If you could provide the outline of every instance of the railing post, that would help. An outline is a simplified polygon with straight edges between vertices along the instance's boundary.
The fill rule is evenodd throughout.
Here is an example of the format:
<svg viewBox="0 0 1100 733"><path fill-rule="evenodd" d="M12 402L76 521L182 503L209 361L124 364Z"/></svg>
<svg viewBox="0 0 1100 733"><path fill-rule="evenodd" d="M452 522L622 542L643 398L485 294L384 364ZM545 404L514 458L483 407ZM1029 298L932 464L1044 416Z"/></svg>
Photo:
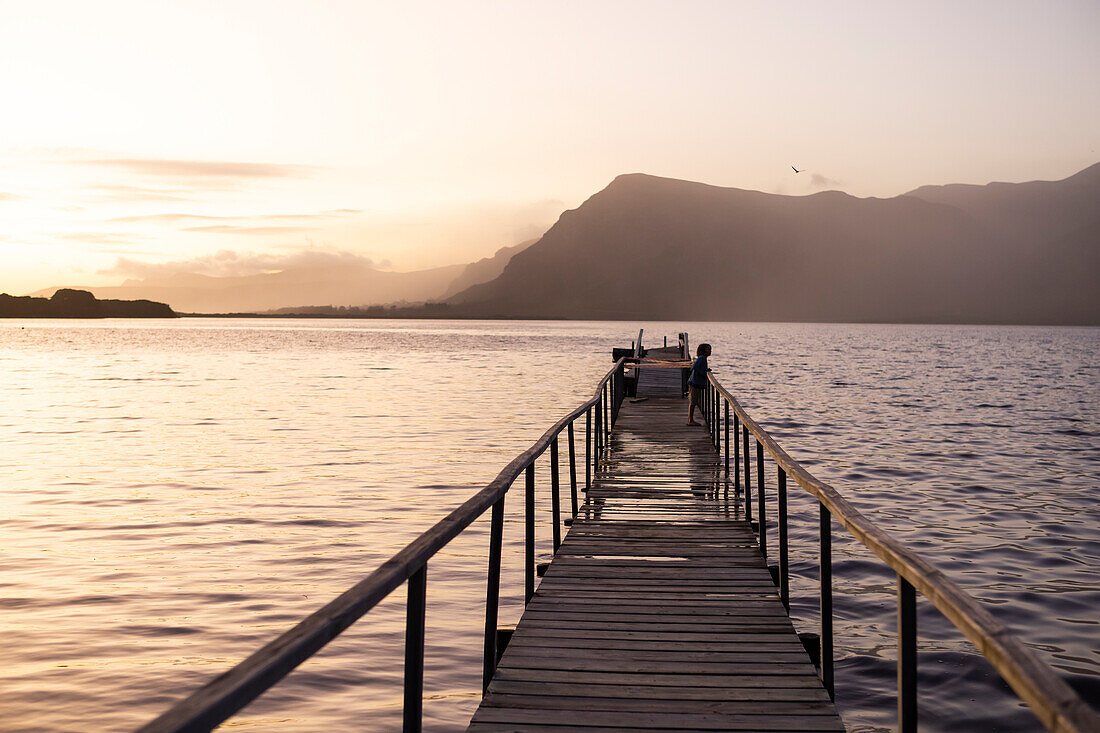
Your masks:
<svg viewBox="0 0 1100 733"><path fill-rule="evenodd" d="M603 397L604 413L602 425L604 429L604 439L603 446L606 451L610 441L611 425L610 384L605 382L603 388Z"/></svg>
<svg viewBox="0 0 1100 733"><path fill-rule="evenodd" d="M717 398L717 389L712 385L710 385L711 393L711 408L712 418L710 422L711 430L711 441L716 451L719 447L718 411Z"/></svg>
<svg viewBox="0 0 1100 733"><path fill-rule="evenodd" d="M711 398L710 385L708 384L703 391L703 403L702 408L704 424L706 425L709 435L711 426L710 413L710 402Z"/></svg>
<svg viewBox="0 0 1100 733"><path fill-rule="evenodd" d="M534 544L535 522L535 488L534 461L526 467L525 488L525 604L530 601L534 593L535 569L535 548Z"/></svg>
<svg viewBox="0 0 1100 733"><path fill-rule="evenodd" d="M898 733L917 733L917 630L916 595L914 587L905 579L898 575L898 668L897 672L898 696Z"/></svg>
<svg viewBox="0 0 1100 733"><path fill-rule="evenodd" d="M616 423L621 406L625 393L625 364L620 364L615 373L615 377L613 395L613 415L612 426Z"/></svg>
<svg viewBox="0 0 1100 733"><path fill-rule="evenodd" d="M743 436L744 476L745 496L745 507L746 521L751 523L752 519L751 482L749 445L749 430L747 425L742 424Z"/></svg>
<svg viewBox="0 0 1100 733"><path fill-rule="evenodd" d="M426 564L411 575L408 581L404 679L403 732L408 733L419 733L422 728L422 710L426 598Z"/></svg>
<svg viewBox="0 0 1100 733"><path fill-rule="evenodd" d="M487 579L485 628L483 663L483 694L487 689L495 670L496 662L496 637L499 603L499 592L504 510L504 494L492 507L490 535L489 560Z"/></svg>
<svg viewBox="0 0 1100 733"><path fill-rule="evenodd" d="M715 399L713 386L708 381L707 390L707 421L708 435L712 447L714 447L715 439L714 401Z"/></svg>
<svg viewBox="0 0 1100 733"><path fill-rule="evenodd" d="M716 387L713 387L714 393L714 429L713 433L715 450L720 454L722 441L721 419L722 413L721 409L722 399Z"/></svg>
<svg viewBox="0 0 1100 733"><path fill-rule="evenodd" d="M550 451L551 488L552 498L553 547L555 555L561 544L560 490L559 470L558 439L556 435L551 444Z"/></svg>
<svg viewBox="0 0 1100 733"><path fill-rule="evenodd" d="M602 421L602 394L597 399L594 411L594 455L595 453L593 468L594 473L598 472L599 459L602 448L602 429L601 425Z"/></svg>
<svg viewBox="0 0 1100 733"><path fill-rule="evenodd" d="M571 510L571 516L576 517L578 510L578 493L574 428L574 421L570 421L567 432L568 436L569 462Z"/></svg>
<svg viewBox="0 0 1100 733"><path fill-rule="evenodd" d="M593 464L592 435L592 409L590 406L586 411L586 451L585 460L585 492L591 490L591 477Z"/></svg>
<svg viewBox="0 0 1100 733"><path fill-rule="evenodd" d="M834 684L833 643L832 585L831 540L831 514L824 504L819 503L820 561L820 621L821 625L820 642L820 661L822 682L831 699L835 699Z"/></svg>
<svg viewBox="0 0 1100 733"><path fill-rule="evenodd" d="M741 488L740 473L740 456L738 435L740 431L740 420L735 412L734 419L733 435L734 457L733 461L734 467L734 484L736 492L740 492Z"/></svg>
<svg viewBox="0 0 1100 733"><path fill-rule="evenodd" d="M728 484L730 474L730 430L729 407L729 400L723 399L724 413L724 463L725 477Z"/></svg>
<svg viewBox="0 0 1100 733"><path fill-rule="evenodd" d="M777 486L777 501L779 552L780 584L780 600L789 613L790 607L789 560L786 472L782 467L778 467Z"/></svg>
<svg viewBox="0 0 1100 733"><path fill-rule="evenodd" d="M765 559L767 559L767 544L765 498L764 459L764 452L762 444L758 437L756 442L756 446L758 506L758 534L760 550Z"/></svg>

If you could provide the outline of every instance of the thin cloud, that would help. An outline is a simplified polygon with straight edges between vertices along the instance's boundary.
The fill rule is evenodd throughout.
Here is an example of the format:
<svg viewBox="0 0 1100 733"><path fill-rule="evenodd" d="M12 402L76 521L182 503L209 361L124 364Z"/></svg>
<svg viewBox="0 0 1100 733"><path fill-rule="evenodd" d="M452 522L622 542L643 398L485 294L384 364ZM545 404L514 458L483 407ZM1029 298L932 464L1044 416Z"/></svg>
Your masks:
<svg viewBox="0 0 1100 733"><path fill-rule="evenodd" d="M180 178L241 178L245 179L266 178L300 178L309 176L317 169L312 166L230 161L202 161L171 159L133 158L99 158L74 161L75 164L113 168L142 175L161 176Z"/></svg>
<svg viewBox="0 0 1100 733"><path fill-rule="evenodd" d="M111 185L103 184L87 187L94 192L94 199L98 201L126 202L147 201L189 201L188 197L179 194L183 193L179 190L125 185Z"/></svg>
<svg viewBox="0 0 1100 733"><path fill-rule="evenodd" d="M240 252L229 250L221 250L212 254L174 261L155 263L145 262L127 257L119 257L114 266L101 271L97 274L142 278L162 278L180 275L203 275L213 277L241 277L290 270L315 269L329 269L346 273L377 268L370 258L351 252L313 248L283 254Z"/></svg>
<svg viewBox="0 0 1100 733"><path fill-rule="evenodd" d="M310 227L276 226L242 226L223 224L201 226L185 227L182 231L225 234L246 235L276 235L310 231Z"/></svg>
<svg viewBox="0 0 1100 733"><path fill-rule="evenodd" d="M7 201L11 201L21 199L25 197L13 193L0 191L0 202Z"/></svg>
<svg viewBox="0 0 1100 733"><path fill-rule="evenodd" d="M196 214L174 213L163 213L161 214L135 215L120 217L116 217L108 220L109 222L126 223L141 223L145 222L160 223L168 223L208 221L228 221L232 218Z"/></svg>
<svg viewBox="0 0 1100 733"><path fill-rule="evenodd" d="M184 213L169 213L134 215L109 219L110 222L139 223L155 223L206 222L217 222L228 224L235 222L253 222L258 224L265 222L295 222L310 223L358 214L362 210L341 209L318 213L298 214L281 214L238 216L219 216Z"/></svg>
<svg viewBox="0 0 1100 733"><path fill-rule="evenodd" d="M126 244L134 241L133 237L127 234L112 232L68 232L55 235L56 238L90 244L98 244L117 245Z"/></svg>

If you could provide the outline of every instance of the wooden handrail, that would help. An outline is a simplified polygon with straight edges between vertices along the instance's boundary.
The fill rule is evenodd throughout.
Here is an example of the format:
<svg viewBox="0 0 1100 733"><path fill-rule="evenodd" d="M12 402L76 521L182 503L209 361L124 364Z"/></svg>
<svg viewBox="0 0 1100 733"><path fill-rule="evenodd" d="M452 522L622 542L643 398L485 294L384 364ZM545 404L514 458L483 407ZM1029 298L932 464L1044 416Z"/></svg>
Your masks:
<svg viewBox="0 0 1100 733"><path fill-rule="evenodd" d="M765 429L751 417L739 402L713 375L708 374L709 381L716 391L726 399L737 417L771 456L777 465L802 488L817 499L851 534L922 594L971 641L1049 730L1059 732L1089 733L1100 730L1100 717L1059 675L959 586L940 571L881 529L851 504L832 486L816 478L785 452Z"/></svg>
<svg viewBox="0 0 1100 733"><path fill-rule="evenodd" d="M327 644L425 566L432 557L505 495L516 479L543 454L562 431L600 402L605 387L623 367L625 359L619 359L598 383L592 397L555 423L529 448L515 458L486 486L398 552L367 577L226 672L215 678L139 729L137 733L152 733L209 731L247 705Z"/></svg>

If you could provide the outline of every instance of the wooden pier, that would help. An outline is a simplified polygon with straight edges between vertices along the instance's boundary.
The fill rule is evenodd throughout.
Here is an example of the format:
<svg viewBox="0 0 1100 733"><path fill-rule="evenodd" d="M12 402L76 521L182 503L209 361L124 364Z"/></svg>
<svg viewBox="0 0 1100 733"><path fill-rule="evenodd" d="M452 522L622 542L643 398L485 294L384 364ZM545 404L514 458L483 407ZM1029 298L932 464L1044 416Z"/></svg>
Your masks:
<svg viewBox="0 0 1100 733"><path fill-rule="evenodd" d="M531 447L508 463L497 477L355 585L139 729L139 733L193 733L210 731L286 676L403 584L408 590L406 614L403 731L421 732L428 562L483 514L491 514L484 612L483 699L468 728L472 731L634 730L843 731L831 700L834 683L831 536L838 525L872 552L897 575L898 731L917 733L917 597L923 597L958 628L1051 731L1100 732L1100 717L1060 676L956 584L857 510L835 488L813 476L787 453L712 375L704 392L705 426L685 426L687 406L682 396L687 334L680 334L680 346L642 351L640 338L599 381L592 396L551 426ZM819 676L786 615L789 597L787 481L818 501ZM522 475L525 524L524 559L525 611L500 660L497 653L504 506L508 492ZM555 558L536 589L535 536L535 462L549 455ZM562 542L562 452L568 469L570 529ZM766 567L771 524L779 566ZM775 490L766 491L765 470L776 470ZM582 445L575 440L578 423L585 427Z"/></svg>
<svg viewBox="0 0 1100 733"><path fill-rule="evenodd" d="M588 496L517 627L468 730L682 730L839 731L845 730L785 611L752 530L738 504L704 426L686 426L686 401L679 396L679 371L662 380L659 373L645 376L640 401L624 401L612 438ZM664 397L653 393L662 381L669 382Z"/></svg>

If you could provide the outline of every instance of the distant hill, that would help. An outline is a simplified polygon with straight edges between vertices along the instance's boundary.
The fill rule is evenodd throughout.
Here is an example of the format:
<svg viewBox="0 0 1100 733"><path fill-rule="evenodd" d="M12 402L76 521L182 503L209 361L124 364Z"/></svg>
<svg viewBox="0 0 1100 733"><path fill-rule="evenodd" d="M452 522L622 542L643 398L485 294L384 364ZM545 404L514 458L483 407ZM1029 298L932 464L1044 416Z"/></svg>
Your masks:
<svg viewBox="0 0 1100 733"><path fill-rule="evenodd" d="M176 311L203 313L236 312L258 312L289 306L340 305L357 305L387 303L400 300L421 301L440 296L466 266L460 265L406 273L378 270L364 263L340 263L332 266L295 268L278 272L236 277L212 277L198 274L182 273L166 277L129 280L117 287L83 287L101 298L146 298L168 302ZM48 288L33 295L48 295L54 291Z"/></svg>
<svg viewBox="0 0 1100 733"><path fill-rule="evenodd" d="M878 322L948 322L1100 324L1100 163L1064 181L921 188L899 197L858 199L835 190L796 198L637 174L622 175L575 210L567 211L537 243L514 256L499 277L456 294L448 302L469 317L499 317Z"/></svg>
<svg viewBox="0 0 1100 733"><path fill-rule="evenodd" d="M185 272L159 277L126 280L121 286L75 286L100 298L145 299L167 302L177 311L189 313L256 313L276 311L302 313L330 306L363 308L392 303L419 303L442 299L475 284L490 280L498 276L513 254L529 245L533 241L501 249L492 257L476 262L409 272L396 272L378 269L366 260L356 258L334 259L330 263L292 267L276 272L234 277L217 277ZM58 288L46 288L30 295L50 297Z"/></svg>
<svg viewBox="0 0 1100 733"><path fill-rule="evenodd" d="M513 256L529 247L538 240L532 239L513 246L500 248L492 257L485 258L465 266L463 272L451 282L446 291L438 297L446 299L472 286L492 280L499 276Z"/></svg>
<svg viewBox="0 0 1100 733"><path fill-rule="evenodd" d="M91 292L69 289L59 289L50 299L26 296L18 297L0 293L0 317L91 318L120 317L135 318L173 318L177 316L167 304L145 300L130 301L112 300L98 300Z"/></svg>

